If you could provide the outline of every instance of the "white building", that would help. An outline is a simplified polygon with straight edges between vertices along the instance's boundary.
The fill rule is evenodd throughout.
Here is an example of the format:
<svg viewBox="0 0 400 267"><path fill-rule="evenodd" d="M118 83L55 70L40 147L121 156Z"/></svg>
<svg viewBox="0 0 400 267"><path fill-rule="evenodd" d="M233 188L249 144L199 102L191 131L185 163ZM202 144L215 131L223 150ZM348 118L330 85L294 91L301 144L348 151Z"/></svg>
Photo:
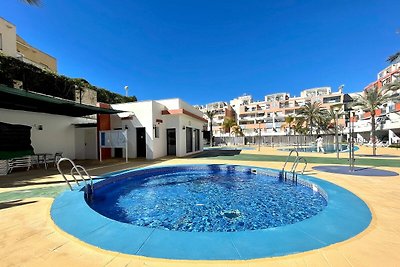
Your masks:
<svg viewBox="0 0 400 267"><path fill-rule="evenodd" d="M63 152L63 156L73 159L97 159L97 124L96 119L83 117L88 115L101 113L105 114L116 113L117 111L81 104L68 100L7 87L0 85L0 122L11 124L31 126L31 144L35 153L46 153L53 154L56 152Z"/></svg>
<svg viewBox="0 0 400 267"><path fill-rule="evenodd" d="M127 112L111 115L111 130L127 129L128 133L128 158L144 157L147 159L154 159L168 155L174 155L181 157L196 153L203 150L203 126L208 122L203 117L202 112L180 99L177 98L173 99L136 102L111 105L113 109ZM112 156L120 152L114 149ZM121 151L122 155L126 154Z"/></svg>

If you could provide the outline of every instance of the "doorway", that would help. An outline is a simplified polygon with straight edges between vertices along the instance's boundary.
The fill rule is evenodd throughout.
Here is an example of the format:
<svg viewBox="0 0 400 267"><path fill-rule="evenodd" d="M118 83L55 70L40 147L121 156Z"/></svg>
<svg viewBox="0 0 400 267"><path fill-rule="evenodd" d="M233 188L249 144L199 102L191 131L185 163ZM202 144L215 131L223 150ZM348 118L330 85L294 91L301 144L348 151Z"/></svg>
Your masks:
<svg viewBox="0 0 400 267"><path fill-rule="evenodd" d="M171 155L176 156L176 130L174 129L167 129L167 155Z"/></svg>
<svg viewBox="0 0 400 267"><path fill-rule="evenodd" d="M186 153L189 153L193 151L193 129L189 127L186 127Z"/></svg>
<svg viewBox="0 0 400 267"><path fill-rule="evenodd" d="M146 135L145 128L143 127L139 128L136 128L137 144L137 157L146 157Z"/></svg>
<svg viewBox="0 0 400 267"><path fill-rule="evenodd" d="M114 157L117 158L122 158L123 156L123 148L114 148ZM114 130L122 130L122 128L114 128Z"/></svg>
<svg viewBox="0 0 400 267"><path fill-rule="evenodd" d="M200 133L199 129L195 129L194 131L195 137L195 151L199 151L200 149Z"/></svg>

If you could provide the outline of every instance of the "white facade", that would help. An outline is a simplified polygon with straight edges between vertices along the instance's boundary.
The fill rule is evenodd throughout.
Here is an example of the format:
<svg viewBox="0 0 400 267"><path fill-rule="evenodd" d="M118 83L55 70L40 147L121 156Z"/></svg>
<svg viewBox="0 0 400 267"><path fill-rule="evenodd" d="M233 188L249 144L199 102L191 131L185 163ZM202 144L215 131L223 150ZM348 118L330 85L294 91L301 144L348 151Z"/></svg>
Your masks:
<svg viewBox="0 0 400 267"><path fill-rule="evenodd" d="M112 105L113 109L129 112L131 112L135 115L127 118L120 118L121 114L111 115L111 129L128 129L128 157L133 158L138 157L138 128L144 128L145 134L145 157L148 159L154 159L168 155L168 147L167 128L171 131L175 130L176 148L176 153L172 154L181 157L195 153L203 150L203 135L202 130L205 123L202 119L203 114L192 106L179 99L166 99L168 100L148 101L136 102ZM187 149L187 132L192 130L192 145L191 149ZM194 132L197 132L197 140ZM197 147L195 141L198 140Z"/></svg>
<svg viewBox="0 0 400 267"><path fill-rule="evenodd" d="M15 57L17 56L16 43L16 26L11 23L7 21L0 17L0 53L2 53L8 56Z"/></svg>
<svg viewBox="0 0 400 267"><path fill-rule="evenodd" d="M58 115L32 112L16 110L0 109L0 121L5 123L16 124L31 126L31 142L35 153L48 153L63 152L63 156L73 159L93 159L97 158L97 150L96 146L97 142L96 137L96 128L76 128L75 124L81 123L87 120L80 118Z"/></svg>

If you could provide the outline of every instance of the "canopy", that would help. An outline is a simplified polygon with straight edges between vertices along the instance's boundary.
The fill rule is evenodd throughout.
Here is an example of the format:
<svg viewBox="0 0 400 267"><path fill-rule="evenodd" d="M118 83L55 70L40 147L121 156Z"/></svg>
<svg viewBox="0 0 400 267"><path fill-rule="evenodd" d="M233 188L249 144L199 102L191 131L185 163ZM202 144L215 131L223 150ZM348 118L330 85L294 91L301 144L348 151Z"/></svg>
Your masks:
<svg viewBox="0 0 400 267"><path fill-rule="evenodd" d="M121 112L117 110L101 108L94 106L76 103L77 102L56 97L14 88L10 88L4 85L0 85L0 108L15 110L20 110L53 114L75 117L80 117L93 114L113 114Z"/></svg>

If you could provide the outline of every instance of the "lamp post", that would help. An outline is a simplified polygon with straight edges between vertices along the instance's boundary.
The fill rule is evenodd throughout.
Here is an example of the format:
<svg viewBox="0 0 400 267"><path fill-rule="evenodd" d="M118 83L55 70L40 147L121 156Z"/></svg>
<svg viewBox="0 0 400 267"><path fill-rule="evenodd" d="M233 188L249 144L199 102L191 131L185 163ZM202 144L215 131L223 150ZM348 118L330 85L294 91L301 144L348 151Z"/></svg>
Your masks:
<svg viewBox="0 0 400 267"><path fill-rule="evenodd" d="M125 93L126 93L125 96L128 97L128 89L130 88L126 85L125 87L124 85Z"/></svg>
<svg viewBox="0 0 400 267"><path fill-rule="evenodd" d="M336 110L335 115L335 141L336 149L337 159L339 159L339 148L338 131L338 113Z"/></svg>
<svg viewBox="0 0 400 267"><path fill-rule="evenodd" d="M351 118L352 112L354 116L353 108L352 110L351 105L353 101L353 99L347 94L346 93L343 97L344 111L349 113L348 114L348 124L347 124L349 135L348 145L349 153L349 171L353 172L354 168L354 148L353 131L354 125L352 125L352 120Z"/></svg>
<svg viewBox="0 0 400 267"><path fill-rule="evenodd" d="M336 149L337 159L339 159L339 148L338 131L338 110L335 110L335 143ZM338 91L340 93L342 93L343 92L344 84L343 84L339 86ZM346 100L349 101L349 99ZM344 99L343 102L345 101Z"/></svg>
<svg viewBox="0 0 400 267"><path fill-rule="evenodd" d="M259 136L258 145L258 151L260 151L261 141L261 129L260 125L261 127L261 122L259 122L258 125L258 132Z"/></svg>

